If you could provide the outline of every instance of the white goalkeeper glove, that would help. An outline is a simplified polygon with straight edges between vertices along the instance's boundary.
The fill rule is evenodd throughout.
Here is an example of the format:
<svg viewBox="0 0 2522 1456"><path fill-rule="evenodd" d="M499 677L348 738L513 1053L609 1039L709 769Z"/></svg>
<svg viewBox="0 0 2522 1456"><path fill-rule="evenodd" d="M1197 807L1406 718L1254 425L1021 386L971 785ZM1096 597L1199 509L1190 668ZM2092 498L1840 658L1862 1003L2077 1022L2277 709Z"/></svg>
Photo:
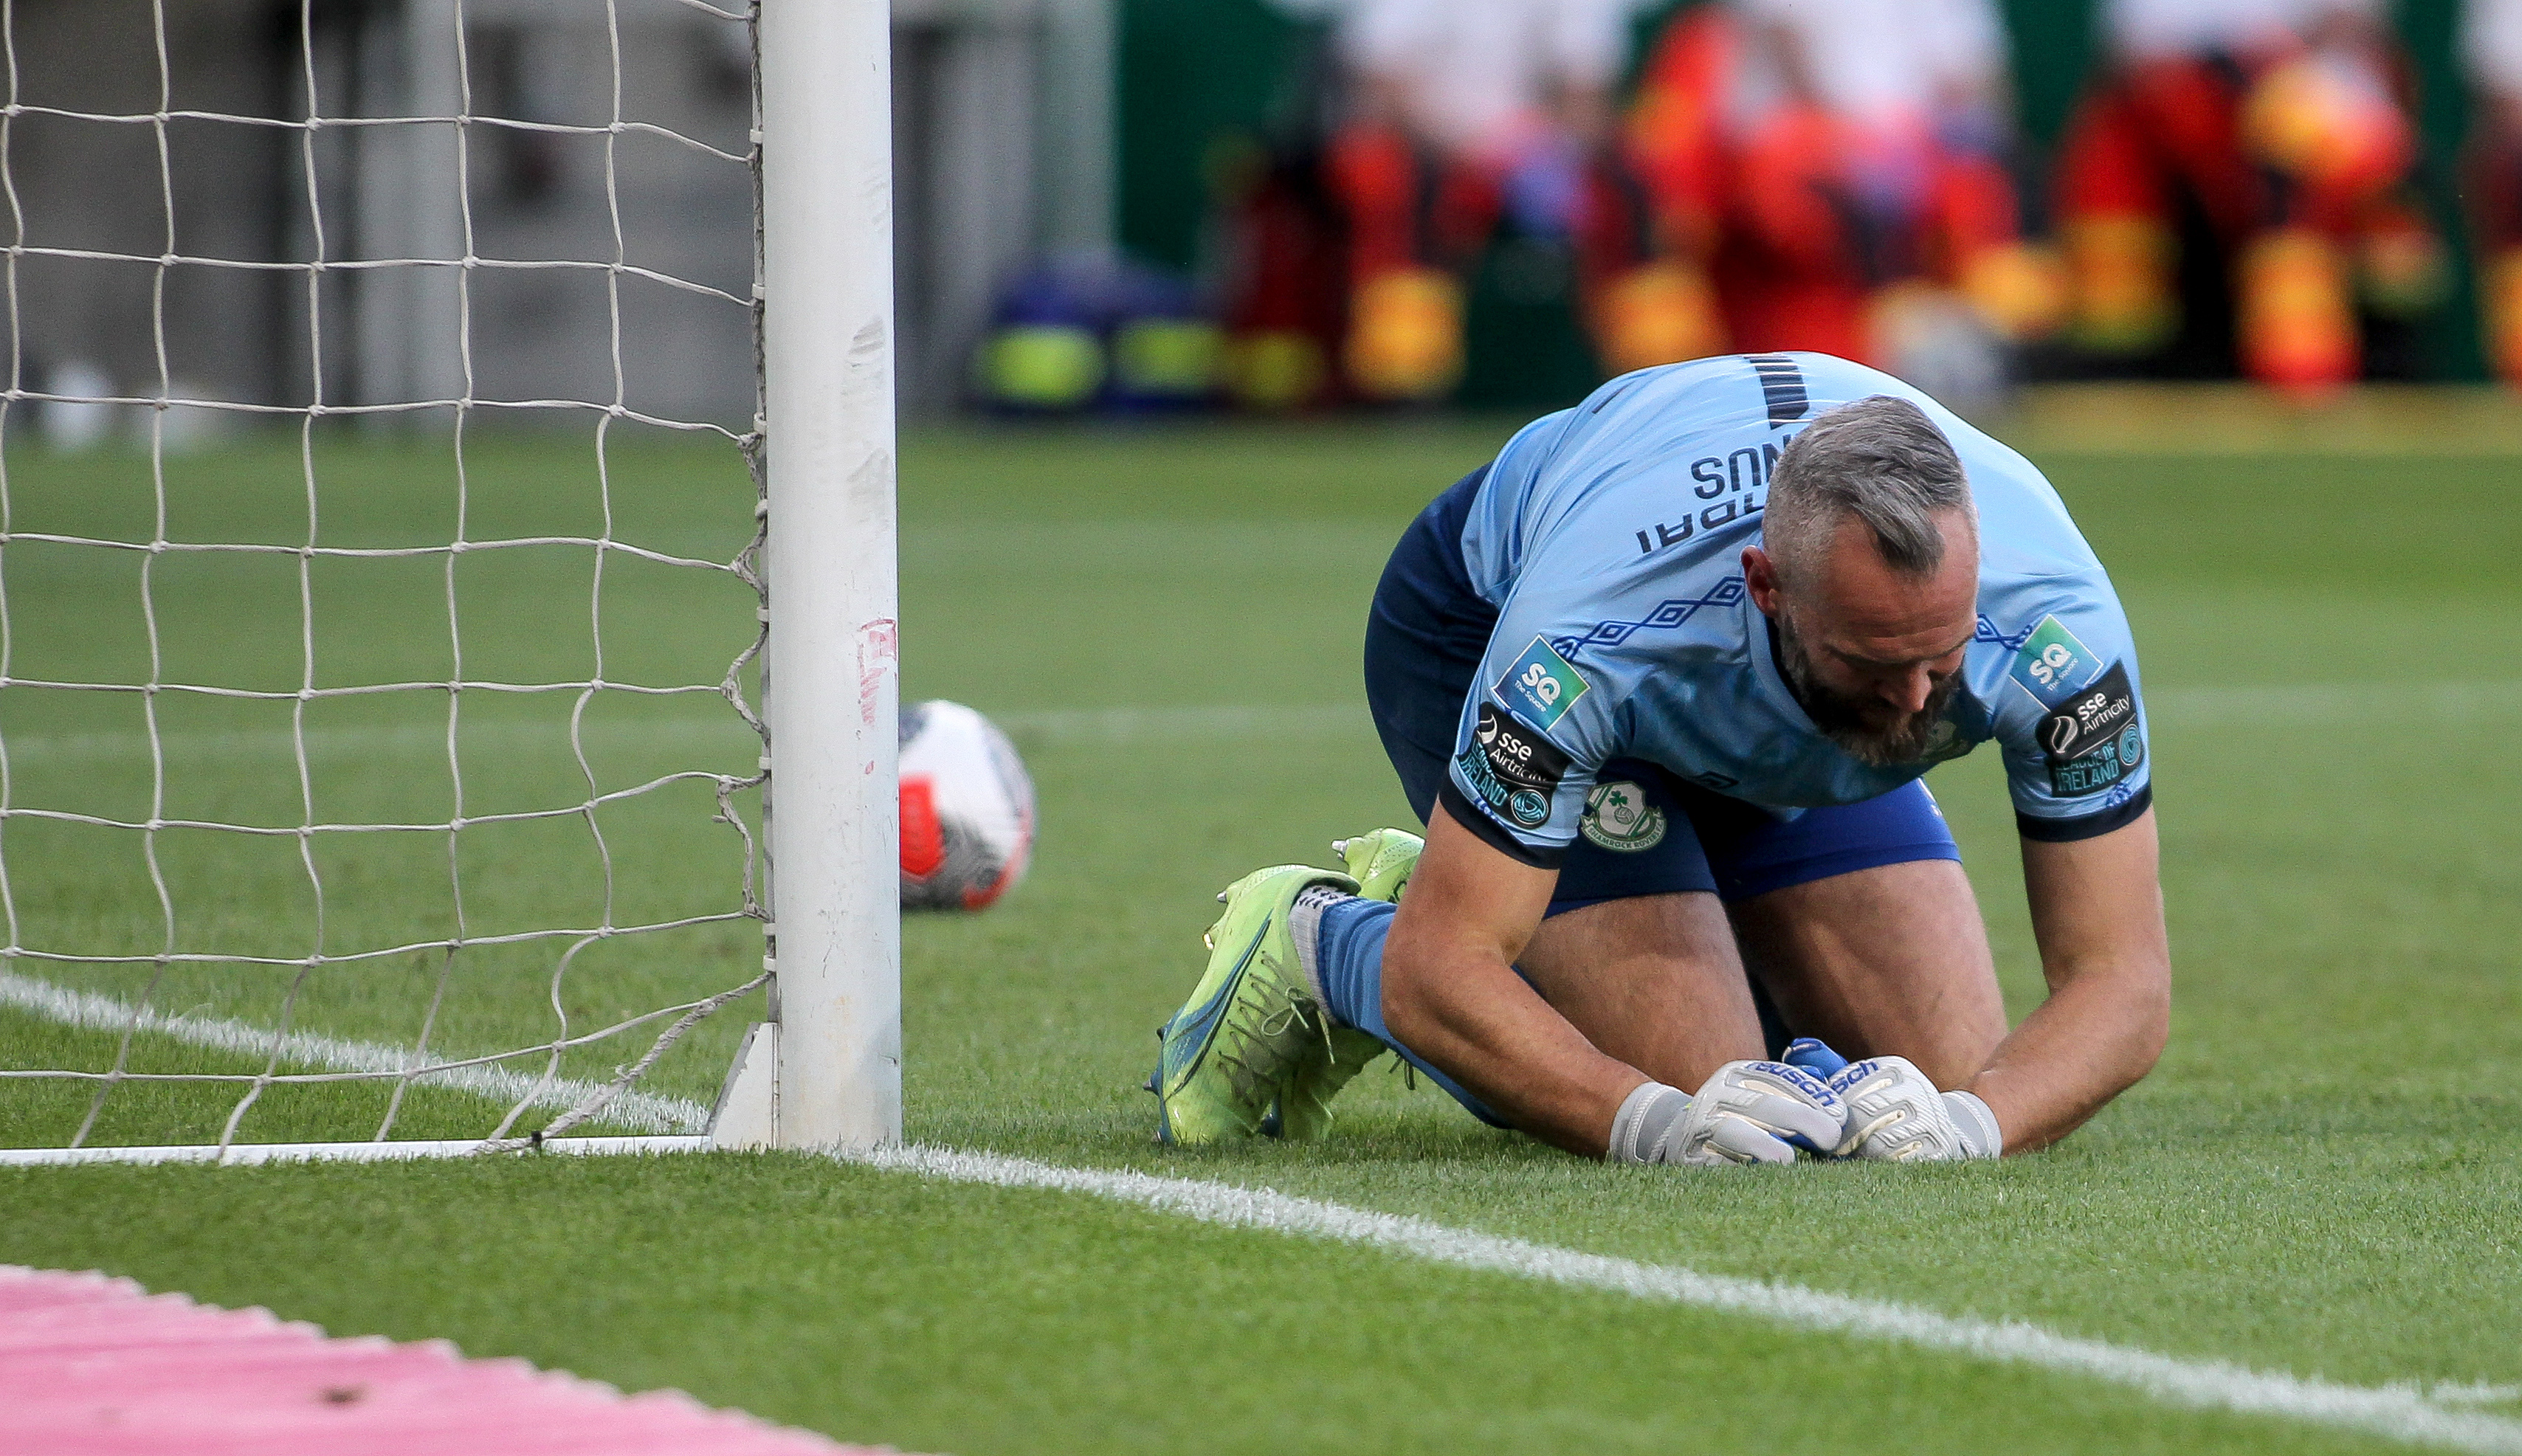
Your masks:
<svg viewBox="0 0 2522 1456"><path fill-rule="evenodd" d="M1880 1057L1850 1063L1830 1077L1829 1084L1846 1107L1845 1132L1836 1151L1843 1156L1896 1160L1954 1160L1997 1157L2002 1151L2002 1136L1992 1112L1981 1099L1968 1092L1941 1093L1913 1063L1899 1057Z"/></svg>
<svg viewBox="0 0 2522 1456"><path fill-rule="evenodd" d="M1629 1095L1615 1116L1608 1156L1613 1162L1710 1165L1794 1162L1797 1147L1825 1153L1844 1140L1845 1108L1826 1083L1803 1070L1778 1062L1746 1060L1727 1063L1707 1079L1695 1097L1656 1081L1644 1083Z"/></svg>

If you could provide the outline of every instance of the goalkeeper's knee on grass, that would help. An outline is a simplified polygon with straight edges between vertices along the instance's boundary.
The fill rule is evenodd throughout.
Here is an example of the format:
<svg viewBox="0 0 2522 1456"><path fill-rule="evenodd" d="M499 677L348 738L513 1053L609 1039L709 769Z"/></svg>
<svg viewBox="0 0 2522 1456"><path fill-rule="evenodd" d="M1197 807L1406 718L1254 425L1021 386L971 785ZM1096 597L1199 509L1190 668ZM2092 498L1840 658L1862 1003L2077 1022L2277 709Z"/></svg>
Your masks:
<svg viewBox="0 0 2522 1456"><path fill-rule="evenodd" d="M1789 1047L1782 1061L1738 1061L1719 1068L1695 1095L1652 1081L1631 1092L1616 1115L1607 1155L1613 1161L1724 1164L1792 1162L1798 1149L1818 1155L1895 1160L1943 1160L1997 1156L2003 1140L1987 1104L1967 1092L1940 1093L1905 1058L1881 1057L1850 1063L1815 1038L1800 1038ZM1294 1138L1322 1136L1331 1123L1329 1103L1366 1063L1389 1047L1485 1122L1506 1125L1475 1097L1393 1039L1381 1015L1381 958L1393 912L1424 845L1421 835L1385 826L1331 845L1346 874L1325 873L1286 904L1285 932L1296 969L1321 1020L1325 1042L1293 1061L1264 1130Z"/></svg>

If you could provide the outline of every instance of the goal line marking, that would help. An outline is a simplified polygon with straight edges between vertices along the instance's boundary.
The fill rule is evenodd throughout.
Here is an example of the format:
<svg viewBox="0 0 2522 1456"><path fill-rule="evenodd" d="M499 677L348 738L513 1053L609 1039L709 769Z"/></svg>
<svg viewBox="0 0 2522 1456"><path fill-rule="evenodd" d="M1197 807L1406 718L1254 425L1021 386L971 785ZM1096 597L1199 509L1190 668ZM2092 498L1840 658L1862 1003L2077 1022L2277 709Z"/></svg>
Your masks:
<svg viewBox="0 0 2522 1456"><path fill-rule="evenodd" d="M2053 1333L2029 1323L1985 1321L1895 1303L1567 1249L1256 1188L1128 1171L1070 1167L1008 1155L909 1145L840 1154L846 1163L958 1183L1084 1195L1215 1225L1367 1246L1426 1262L1751 1317L1790 1327L2080 1376L2129 1387L2169 1405L2293 1419L2445 1449L2522 1456L2522 1421L2459 1408L2510 1398L2510 1387L2455 1384L2361 1387L2262 1372L2220 1361L2201 1362ZM0 971L0 1003L77 1027L119 1031L133 1008L112 999ZM463 1142L252 1146L228 1149L228 1163L459 1155L479 1147L477 1139ZM337 1069L397 1071L407 1063L403 1048L291 1032L280 1041L284 1059ZM140 1029L223 1052L269 1056L272 1033L237 1020L148 1012ZM708 1110L694 1102L630 1091L606 1109L605 1120L644 1132L679 1131L704 1126ZM434 1084L512 1101L534 1091L535 1078L503 1068L468 1067L433 1075ZM563 1152L700 1151L699 1138L579 1139ZM160 1161L209 1155L207 1150L97 1150L43 1157L48 1162ZM554 1082L537 1098L544 1105L568 1105L589 1090L584 1083Z"/></svg>
<svg viewBox="0 0 2522 1456"><path fill-rule="evenodd" d="M2522 1386L2449 1382L2358 1386L2250 1369L2230 1362L2193 1360L2056 1333L2027 1322L1980 1320L1893 1302L1573 1250L1256 1188L1118 1170L1070 1167L1003 1154L910 1145L835 1154L845 1164L963 1184L1082 1195L1224 1227L1363 1246L1432 1264L1755 1319L1792 1329L2096 1380L2172 1406L2285 1420L2376 1435L2405 1444L2499 1456L2522 1453L2522 1421L2468 1408L2522 1396ZM229 1167L305 1161L381 1161L471 1155L479 1140L312 1145L236 1145L214 1159ZM41 1165L214 1160L213 1149L97 1149L8 1156L6 1162ZM544 1150L556 1155L653 1154L708 1151L703 1137L558 1139Z"/></svg>
<svg viewBox="0 0 2522 1456"><path fill-rule="evenodd" d="M1756 1318L1773 1324L2090 1378L2129 1388L2169 1405L2280 1418L2375 1434L2405 1443L2479 1453L2522 1453L2522 1421L2457 1407L2506 1397L2510 1388L2468 1385L2356 1386L2251 1369L2222 1361L2196 1361L2052 1332L2027 1322L1979 1320L1897 1303L1567 1249L1254 1188L1123 1171L1075 1168L1005 1155L911 1145L844 1154L847 1162L960 1183L1081 1194L1216 1225L1368 1246L1431 1263Z"/></svg>
<svg viewBox="0 0 2522 1456"><path fill-rule="evenodd" d="M118 1035L126 1028L216 1052L257 1059L271 1057L276 1044L281 1062L348 1072L399 1073L413 1066L411 1050L299 1030L275 1036L271 1029L228 1018L136 1008L126 1001L0 970L0 1005L78 1029ZM426 1060L411 1072L415 1087L457 1090L512 1104L530 1099L533 1105L566 1111L597 1093L599 1083L556 1077L546 1083L537 1075L507 1067L476 1064L436 1070ZM638 1133L698 1133L709 1123L709 1109L696 1102L632 1089L618 1094L593 1119Z"/></svg>

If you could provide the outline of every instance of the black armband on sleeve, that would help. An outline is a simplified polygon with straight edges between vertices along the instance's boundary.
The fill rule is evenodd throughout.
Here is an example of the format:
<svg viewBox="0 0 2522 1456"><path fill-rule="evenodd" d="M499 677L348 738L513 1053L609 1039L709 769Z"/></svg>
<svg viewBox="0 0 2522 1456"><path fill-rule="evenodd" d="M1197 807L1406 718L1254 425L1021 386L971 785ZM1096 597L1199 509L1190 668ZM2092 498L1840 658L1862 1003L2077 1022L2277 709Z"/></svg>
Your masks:
<svg viewBox="0 0 2522 1456"><path fill-rule="evenodd" d="M1538 849L1525 845L1465 795L1449 775L1440 782L1438 802L1456 822L1513 860L1535 869L1557 869L1565 857L1565 848Z"/></svg>
<svg viewBox="0 0 2522 1456"><path fill-rule="evenodd" d="M2044 819L2017 812L2018 830L2024 839L2049 843L2067 843L2097 837L2125 826L2142 816L2151 806L2153 795L2151 782L2122 804L2095 814L2070 819Z"/></svg>

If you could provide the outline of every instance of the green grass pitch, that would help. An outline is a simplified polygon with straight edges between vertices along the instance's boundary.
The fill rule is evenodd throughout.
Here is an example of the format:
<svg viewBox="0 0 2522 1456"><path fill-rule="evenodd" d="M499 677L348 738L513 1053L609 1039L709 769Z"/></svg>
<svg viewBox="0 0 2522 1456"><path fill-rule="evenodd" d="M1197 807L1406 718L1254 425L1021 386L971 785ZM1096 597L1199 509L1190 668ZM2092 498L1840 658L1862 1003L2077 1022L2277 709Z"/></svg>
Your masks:
<svg viewBox="0 0 2522 1456"><path fill-rule="evenodd" d="M1502 425L984 432L912 438L903 457L904 692L967 700L1010 726L1043 794L1037 867L998 909L906 926L907 1120L920 1142L1255 1185L1557 1245L2007 1320L2172 1354L2365 1385L2522 1382L2522 780L2510 727L2522 712L2522 506L2509 458L2278 455L2042 457L2120 584L2136 624L2152 712L2177 987L2172 1044L2158 1072L2060 1150L1996 1165L1915 1169L1815 1164L1768 1175L1602 1169L1489 1131L1379 1070L1352 1088L1330 1145L1170 1153L1149 1145L1151 1032L1194 978L1213 891L1244 870L1405 814L1359 703L1359 624L1383 554L1414 509L1500 443ZM0 1261L105 1269L355 1333L444 1338L635 1387L669 1386L856 1440L925 1451L2029 1450L2387 1449L2380 1438L2161 1405L2117 1386L1200 1224L1063 1194L968 1188L789 1155L239 1169L102 1168L0 1172ZM3 554L12 678L147 679L136 555L13 540ZM157 951L166 926L133 832L13 820L7 847L21 944ZM157 557L163 679L300 682L297 558L211 562ZM526 682L592 674L592 551L553 545L459 561L466 677ZM310 703L308 787L324 820L443 822L450 813L443 694ZM16 687L0 693L12 803L146 819L154 790L136 700ZM161 851L180 946L306 955L315 929L299 843L165 830ZM304 819L288 708L162 700L166 817L291 824ZM318 971L169 970L156 1005L267 1026L287 1000L296 1025L358 1040L409 1040L440 967L418 955ZM607 681L713 682L750 634L750 590L723 576L613 560L600 601ZM313 572L319 683L450 677L443 557ZM602 811L620 923L731 908L738 844L705 791L677 789ZM475 934L598 916L605 891L584 819L467 828L461 881ZM745 539L751 489L725 449L640 441L615 453L616 535L657 549L723 560ZM437 934L450 892L444 834L321 842L328 952ZM746 923L601 942L575 963L557 998L576 1028L743 981L759 942ZM451 540L453 480L443 449L335 441L319 457L326 543L391 545ZM295 542L306 535L298 452L286 443L169 460L168 539ZM466 695L465 813L577 803L566 698ZM581 734L600 789L682 768L747 773L751 741L710 699L629 702L604 694ZM599 497L585 442L478 443L468 537L593 533ZM2017 1015L2039 995L1998 766L1985 753L1932 778L1963 841ZM553 1035L552 947L467 950L449 975L433 1046L492 1051ZM150 537L147 460L10 457L11 531ZM234 1090L122 1087L96 1134L117 1143L215 1137ZM369 1135L383 1094L332 1087L268 1093L240 1129L250 1142ZM0 1067L103 1065L115 1040L0 1010ZM87 1109L86 1088L0 1081L0 1145L59 1142ZM734 1006L666 1059L651 1090L707 1102L752 1006ZM432 1092L405 1104L398 1136L478 1134L496 1107ZM20 963L16 974L129 997L149 971ZM141 1037L134 1067L235 1072L252 1063ZM569 1074L599 1077L625 1054L611 1044L573 1057ZM2522 1416L2512 1388L2483 1391L2481 1410Z"/></svg>

